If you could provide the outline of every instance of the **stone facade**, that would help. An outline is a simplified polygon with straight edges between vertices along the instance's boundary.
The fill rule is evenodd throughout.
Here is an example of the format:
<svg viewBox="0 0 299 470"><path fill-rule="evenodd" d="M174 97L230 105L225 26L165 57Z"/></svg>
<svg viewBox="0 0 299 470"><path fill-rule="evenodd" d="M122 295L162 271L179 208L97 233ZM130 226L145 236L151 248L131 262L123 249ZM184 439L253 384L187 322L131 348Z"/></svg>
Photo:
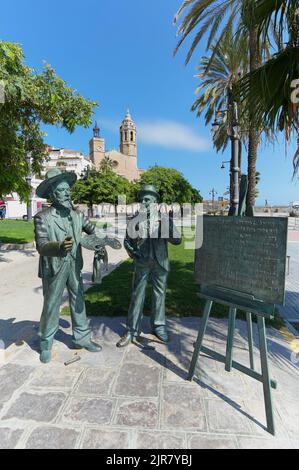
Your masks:
<svg viewBox="0 0 299 470"><path fill-rule="evenodd" d="M108 157L113 163L113 169L117 174L126 178L131 181L138 180L140 177L142 170L139 170L137 164L137 130L129 111L128 111L120 127L120 146L119 150L114 150L106 151L105 146L105 140L100 135L100 130L96 124L95 128L93 130L94 134L92 139L90 141L90 159L94 166L98 169L103 159Z"/></svg>

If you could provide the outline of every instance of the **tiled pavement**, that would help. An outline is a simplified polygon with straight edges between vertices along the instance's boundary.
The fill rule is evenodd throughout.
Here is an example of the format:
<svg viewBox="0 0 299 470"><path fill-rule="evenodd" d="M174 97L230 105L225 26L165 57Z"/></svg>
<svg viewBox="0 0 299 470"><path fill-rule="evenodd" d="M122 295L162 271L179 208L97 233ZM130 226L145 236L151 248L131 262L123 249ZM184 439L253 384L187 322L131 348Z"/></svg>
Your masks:
<svg viewBox="0 0 299 470"><path fill-rule="evenodd" d="M287 253L289 257L289 272L286 277L286 289L285 306L280 308L281 313L290 323L294 322L299 323L299 236L297 242L288 242L288 248ZM299 231L294 232L299 235Z"/></svg>
<svg viewBox="0 0 299 470"><path fill-rule="evenodd" d="M92 324L95 337L103 346L103 352L95 354L71 350L69 319L61 319L61 331L55 342L52 363L44 366L39 361L37 349L37 322L15 324L11 338L5 337L8 345L0 371L0 448L104 448L108 449L139 448L172 449L207 448L299 448L299 365L291 362L292 349L280 333L272 329L268 331L269 354L272 377L278 381L278 389L273 391L277 432L275 438L266 432L262 385L237 371L226 373L223 364L206 357L201 358L195 380L191 383L186 380L187 373L200 320L195 318L170 319L171 342L167 346L151 341L154 351L142 350L133 345L120 350L114 346L124 329L124 318L92 318ZM220 352L224 352L227 328L227 321L211 319L205 343ZM235 358L247 365L246 334L245 323L238 320L235 353ZM63 363L77 354L81 355L81 360L69 366L65 367ZM147 339L153 340L147 329L147 320L145 318L144 329ZM259 369L259 350L255 349L256 363Z"/></svg>

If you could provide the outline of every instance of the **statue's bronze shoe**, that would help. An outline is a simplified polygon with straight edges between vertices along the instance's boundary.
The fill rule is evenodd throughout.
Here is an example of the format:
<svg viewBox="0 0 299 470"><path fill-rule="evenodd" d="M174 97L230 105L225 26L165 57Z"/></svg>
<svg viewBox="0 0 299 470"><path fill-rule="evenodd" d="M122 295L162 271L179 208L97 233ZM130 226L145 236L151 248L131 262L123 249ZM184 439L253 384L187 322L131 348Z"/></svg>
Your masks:
<svg viewBox="0 0 299 470"><path fill-rule="evenodd" d="M119 348L128 346L133 341L133 337L130 332L128 332L122 337L121 338L116 345Z"/></svg>
<svg viewBox="0 0 299 470"><path fill-rule="evenodd" d="M78 349L84 349L90 352L101 352L102 350L102 346L92 341L90 341L82 345L75 343L75 348Z"/></svg>
<svg viewBox="0 0 299 470"><path fill-rule="evenodd" d="M169 341L169 336L167 332L166 328L162 327L158 327L153 330L153 334L162 342L164 343L168 343Z"/></svg>

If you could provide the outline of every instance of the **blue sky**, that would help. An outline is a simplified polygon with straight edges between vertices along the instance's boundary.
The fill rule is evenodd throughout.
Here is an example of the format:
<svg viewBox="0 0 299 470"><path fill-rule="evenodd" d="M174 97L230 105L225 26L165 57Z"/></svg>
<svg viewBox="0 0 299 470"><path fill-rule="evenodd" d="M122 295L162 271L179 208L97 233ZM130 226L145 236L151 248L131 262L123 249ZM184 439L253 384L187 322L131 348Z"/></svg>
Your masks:
<svg viewBox="0 0 299 470"><path fill-rule="evenodd" d="M204 52L204 43L188 66L184 66L185 48L174 59L172 54L176 43L176 28L171 22L182 0L113 0L86 0L82 2L75 0L46 0L42 2L35 0L15 0L1 5L1 39L21 43L28 65L40 70L44 61L50 63L59 75L84 96L96 101L101 105L94 112L107 148L117 148L119 144L118 128L128 107L138 128L138 163L140 168L147 168L155 164L178 168L205 197L209 198L209 191L214 187L221 197L229 184L228 170L220 170L222 160L230 160L230 151L217 155L212 146L210 128L206 128L203 120L198 118L189 110L195 98L194 91L199 82L194 77L198 60ZM291 201L299 199L299 184L292 180L292 156L295 146L291 145L286 157L284 141L281 137L278 145L260 148L257 168L261 173L260 196L257 202L263 204L266 198L270 204L287 204ZM47 127L47 142L55 146L73 148L88 154L88 142L92 134L92 125L90 129L79 128L71 135L61 129ZM246 173L246 158L244 158L242 171Z"/></svg>

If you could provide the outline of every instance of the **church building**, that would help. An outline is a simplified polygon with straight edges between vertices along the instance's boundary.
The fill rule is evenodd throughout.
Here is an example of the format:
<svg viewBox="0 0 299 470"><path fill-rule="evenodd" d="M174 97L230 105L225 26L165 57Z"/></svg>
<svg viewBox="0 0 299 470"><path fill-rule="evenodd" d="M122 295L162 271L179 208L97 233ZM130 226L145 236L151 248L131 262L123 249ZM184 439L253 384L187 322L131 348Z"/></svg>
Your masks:
<svg viewBox="0 0 299 470"><path fill-rule="evenodd" d="M113 165L113 169L117 174L126 178L131 181L139 180L142 172L143 171L138 169L137 160L137 129L128 110L127 113L120 127L120 145L119 150L112 150L106 151L104 138L100 134L100 130L96 122L93 132L93 137L90 141L90 159L96 169L100 168L101 163L105 157L110 159Z"/></svg>

